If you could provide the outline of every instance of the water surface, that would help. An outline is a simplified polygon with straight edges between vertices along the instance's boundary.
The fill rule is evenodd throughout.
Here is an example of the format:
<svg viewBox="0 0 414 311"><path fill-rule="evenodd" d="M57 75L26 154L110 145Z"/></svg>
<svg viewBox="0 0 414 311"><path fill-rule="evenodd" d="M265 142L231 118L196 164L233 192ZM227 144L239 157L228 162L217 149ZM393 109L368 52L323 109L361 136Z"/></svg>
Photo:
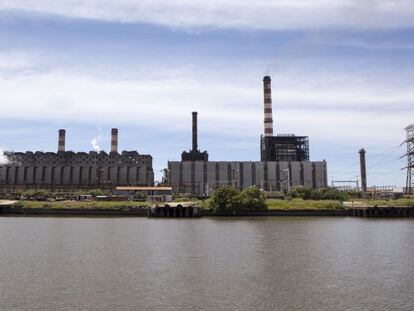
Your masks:
<svg viewBox="0 0 414 311"><path fill-rule="evenodd" d="M279 217L179 219L106 218L0 217L0 310L414 310L414 220L380 220L349 218Z"/></svg>

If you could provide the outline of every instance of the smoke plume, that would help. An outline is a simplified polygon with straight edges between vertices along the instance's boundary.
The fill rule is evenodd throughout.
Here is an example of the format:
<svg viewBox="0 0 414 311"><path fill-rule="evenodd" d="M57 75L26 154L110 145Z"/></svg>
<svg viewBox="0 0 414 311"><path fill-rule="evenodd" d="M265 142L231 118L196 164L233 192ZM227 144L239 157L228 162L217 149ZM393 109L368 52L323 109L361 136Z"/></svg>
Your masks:
<svg viewBox="0 0 414 311"><path fill-rule="evenodd" d="M0 147L0 165L6 165L10 163L10 161L6 155L5 156L4 152Z"/></svg>
<svg viewBox="0 0 414 311"><path fill-rule="evenodd" d="M91 144L93 151L100 153L101 149L99 145L99 142L101 138L101 136L99 136L94 138L93 138L91 142Z"/></svg>

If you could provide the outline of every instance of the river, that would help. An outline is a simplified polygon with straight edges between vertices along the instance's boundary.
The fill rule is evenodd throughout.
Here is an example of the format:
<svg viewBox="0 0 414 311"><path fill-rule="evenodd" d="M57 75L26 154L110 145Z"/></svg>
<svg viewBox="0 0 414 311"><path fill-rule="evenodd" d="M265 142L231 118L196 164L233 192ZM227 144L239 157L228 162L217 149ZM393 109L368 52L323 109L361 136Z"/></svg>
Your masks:
<svg viewBox="0 0 414 311"><path fill-rule="evenodd" d="M192 219L102 218L51 217L0 217L0 310L258 310L414 310L414 220L313 217L212 218Z"/></svg>

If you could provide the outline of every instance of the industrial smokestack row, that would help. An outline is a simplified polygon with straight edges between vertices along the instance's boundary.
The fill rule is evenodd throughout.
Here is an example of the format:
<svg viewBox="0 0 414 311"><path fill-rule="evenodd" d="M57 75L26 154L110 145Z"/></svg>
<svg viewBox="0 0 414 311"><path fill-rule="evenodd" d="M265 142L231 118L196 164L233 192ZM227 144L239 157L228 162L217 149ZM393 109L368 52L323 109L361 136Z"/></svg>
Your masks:
<svg viewBox="0 0 414 311"><path fill-rule="evenodd" d="M114 128L112 129L111 130L111 153L118 153L118 129ZM65 129L59 129L58 133L58 152L65 152L65 137L66 133ZM197 138L195 138L195 144L197 147ZM197 122L197 116L195 116L195 122ZM194 130L194 120L193 122L193 132ZM194 136L193 138L193 147L194 145Z"/></svg>
<svg viewBox="0 0 414 311"><path fill-rule="evenodd" d="M273 125L272 108L271 87L271 80L270 76L265 76L263 80L264 94L264 136L273 136Z"/></svg>
<svg viewBox="0 0 414 311"><path fill-rule="evenodd" d="M198 137L197 120L197 112L192 112L192 150L195 151L198 149Z"/></svg>
<svg viewBox="0 0 414 311"><path fill-rule="evenodd" d="M60 129L59 131L58 142L58 152L65 152L65 131L64 129Z"/></svg>
<svg viewBox="0 0 414 311"><path fill-rule="evenodd" d="M111 131L111 153L117 153L118 151L118 129L114 128L112 128Z"/></svg>

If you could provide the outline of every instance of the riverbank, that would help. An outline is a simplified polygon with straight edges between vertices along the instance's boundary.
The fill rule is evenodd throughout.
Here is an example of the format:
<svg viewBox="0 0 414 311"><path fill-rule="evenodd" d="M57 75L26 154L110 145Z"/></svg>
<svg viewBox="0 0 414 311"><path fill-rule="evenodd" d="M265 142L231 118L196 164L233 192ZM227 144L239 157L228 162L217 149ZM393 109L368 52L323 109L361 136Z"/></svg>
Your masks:
<svg viewBox="0 0 414 311"><path fill-rule="evenodd" d="M65 208L18 208L9 207L0 209L0 215L7 216L117 216L148 217L148 209L145 207L130 209L94 209L90 208L86 209L73 208L69 209ZM228 213L220 215L215 215L209 210L202 210L201 216L210 217L258 216L347 216L346 210L336 210L332 209L326 210L318 210L304 209L302 210L251 210L241 211L234 213Z"/></svg>
<svg viewBox="0 0 414 311"><path fill-rule="evenodd" d="M183 204L193 204L202 207L201 216L214 217L245 216L354 216L398 216L411 217L414 206L411 200L394 200L386 201L388 205L377 205L375 201L363 202L365 201L345 202L342 204L336 201L316 201L308 200L295 199L291 200L267 200L266 204L268 208L264 210L243 210L216 215L210 210L206 208L205 202L201 201L168 203L170 205ZM96 201L88 202L66 201L57 202L25 201L2 201L0 204L0 214L6 216L49 216L121 216L144 217L148 216L148 208L155 204L150 202L102 202ZM161 206L167 203L160 203ZM403 208L400 212L399 208Z"/></svg>

